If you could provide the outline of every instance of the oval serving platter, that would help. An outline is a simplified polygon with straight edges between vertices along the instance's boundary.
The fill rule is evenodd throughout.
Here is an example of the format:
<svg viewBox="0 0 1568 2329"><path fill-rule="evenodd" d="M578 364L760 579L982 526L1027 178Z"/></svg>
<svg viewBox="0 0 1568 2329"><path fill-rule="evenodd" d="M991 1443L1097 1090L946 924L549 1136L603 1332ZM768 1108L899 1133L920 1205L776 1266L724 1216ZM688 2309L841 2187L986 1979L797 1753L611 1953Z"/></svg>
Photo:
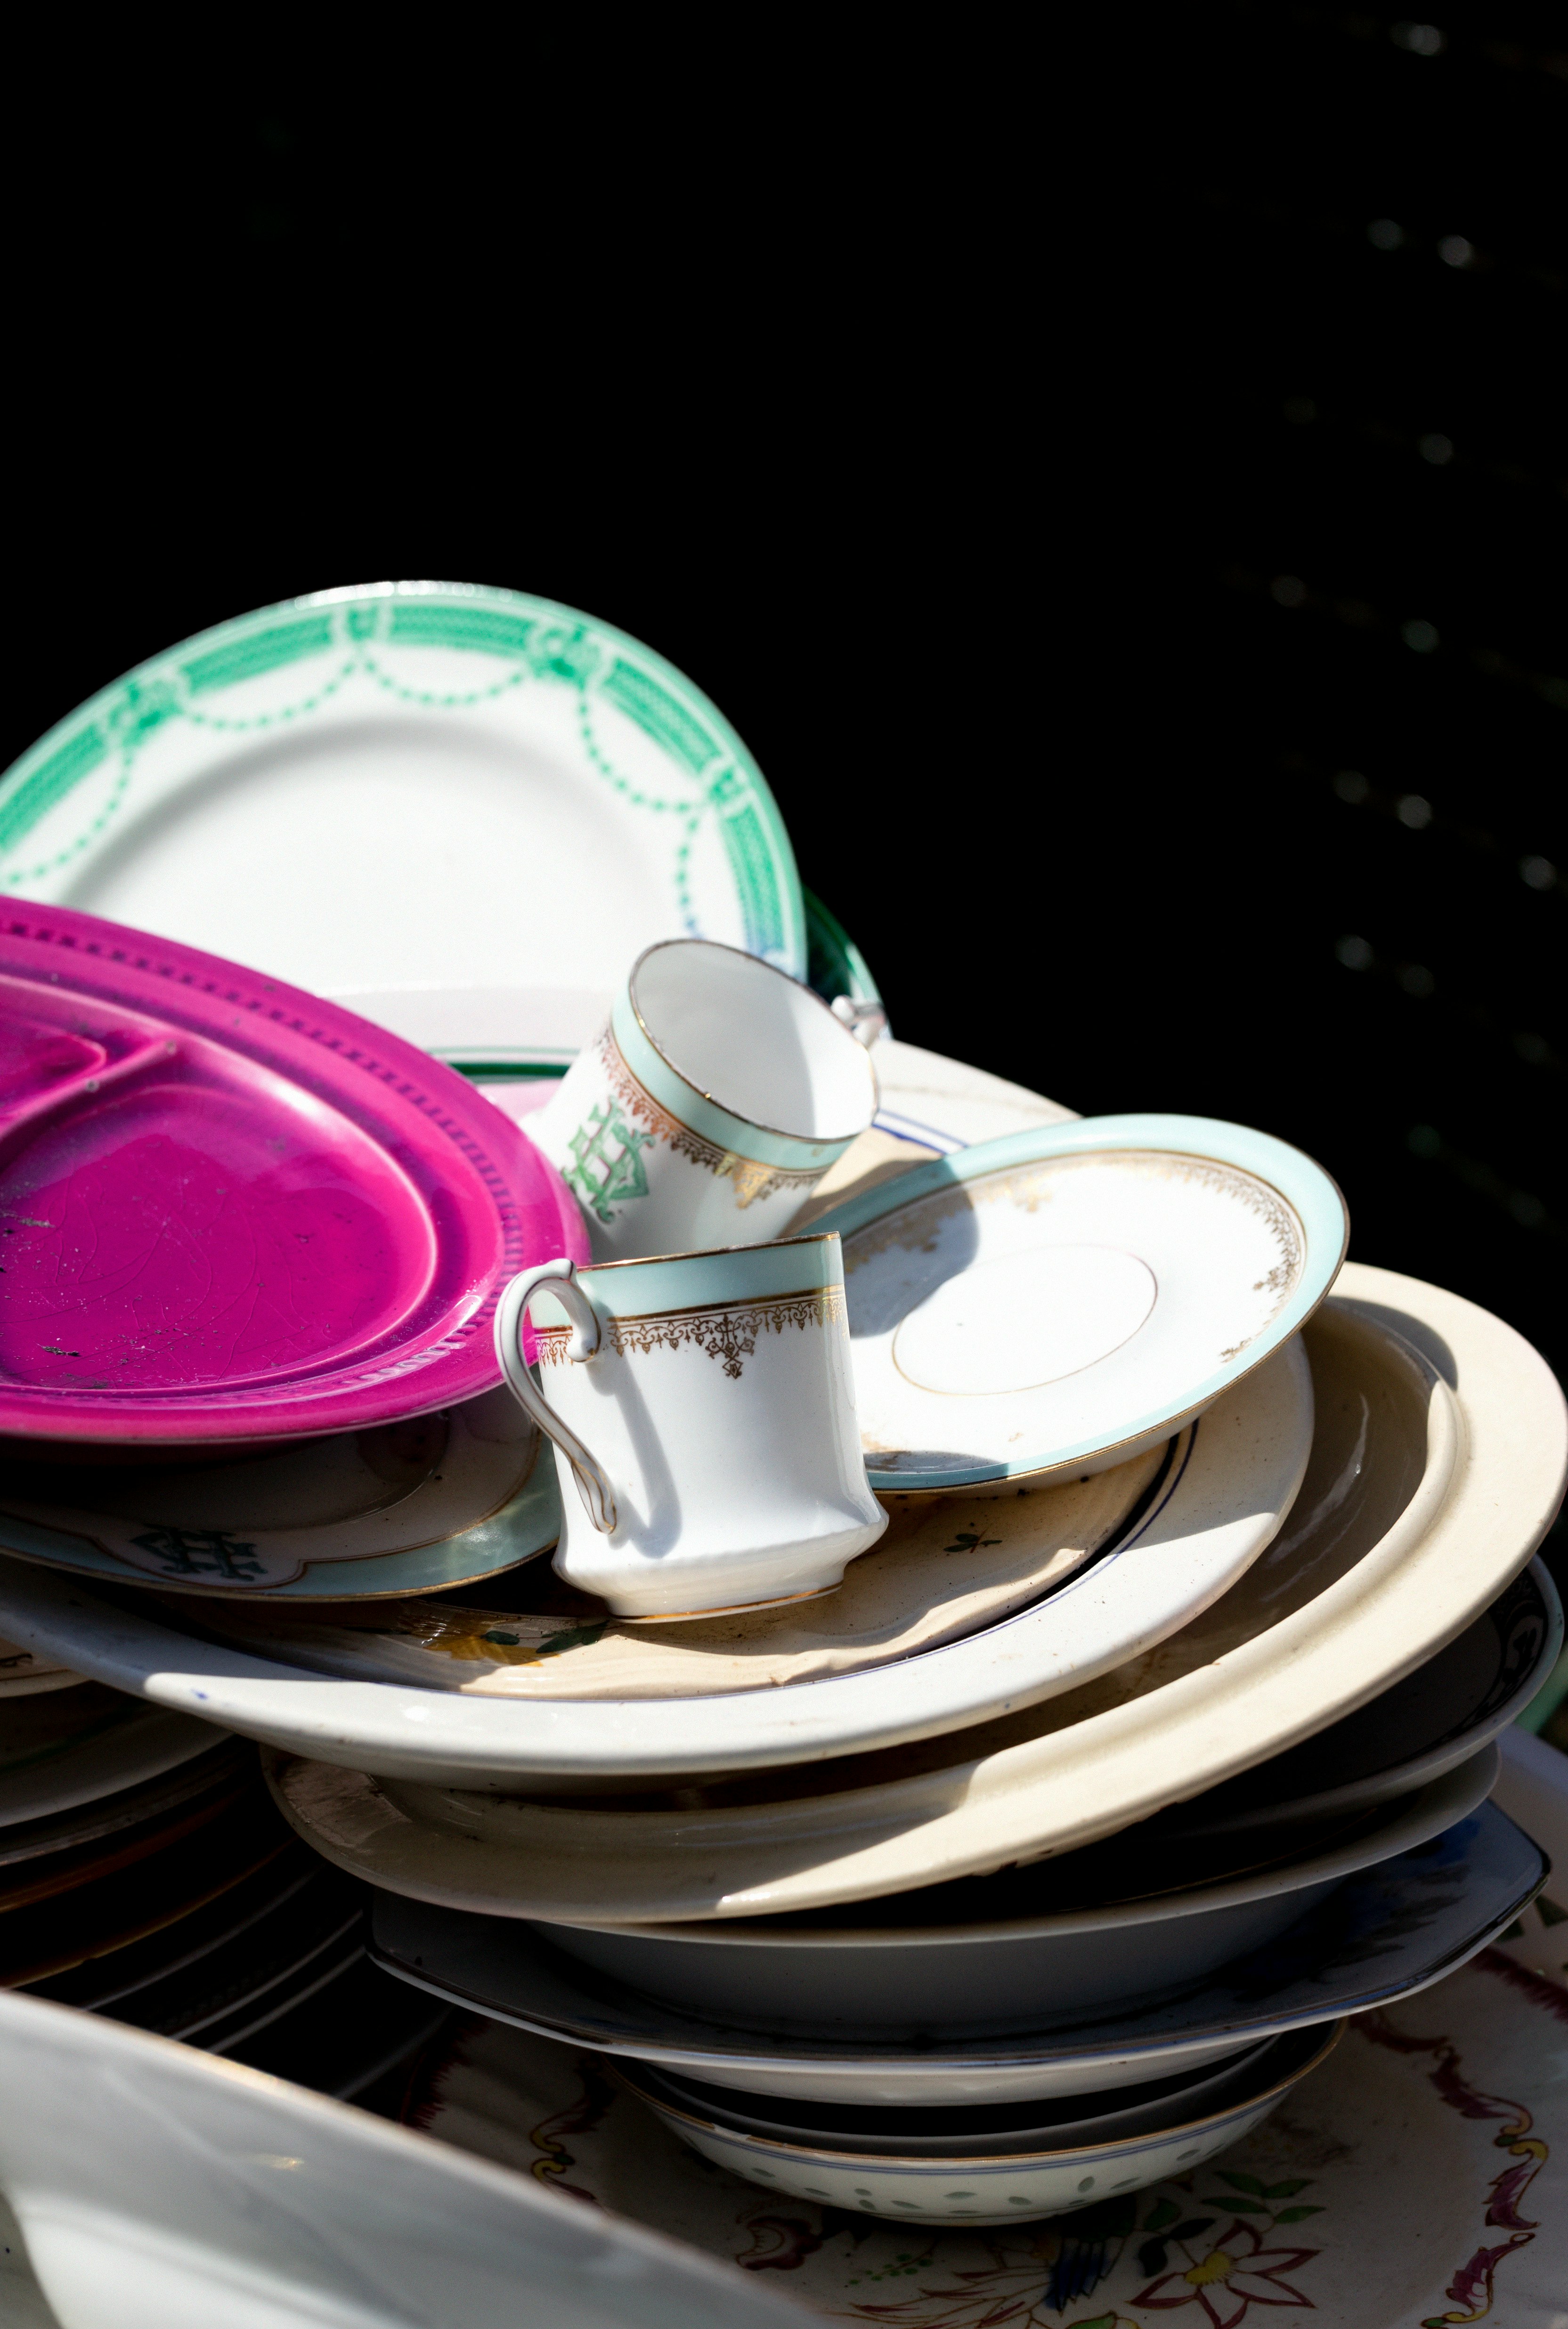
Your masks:
<svg viewBox="0 0 1568 2329"><path fill-rule="evenodd" d="M319 993L377 992L373 1016L421 1040L424 990L468 988L487 1017L473 1033L507 1038L517 989L553 994L551 1037L574 1049L639 952L660 938L697 935L754 952L798 978L808 973L806 913L789 839L761 771L722 714L682 673L639 642L576 609L515 590L418 580L335 589L244 614L165 650L76 708L0 778L0 891L80 908L267 966ZM593 992L585 990L576 900L581 882L595 896Z"/></svg>
<svg viewBox="0 0 1568 2329"><path fill-rule="evenodd" d="M527 1260L588 1252L574 1201L523 1134L452 1070L338 1007L234 964L57 907L16 906L0 916L0 1430L18 1442L224 1443L361 1429L453 1403L495 1386L490 1317L501 1287Z"/></svg>
<svg viewBox="0 0 1568 2329"><path fill-rule="evenodd" d="M1298 1333L1331 1287L1345 1256L1348 1217L1336 1183L1308 1156L1267 1135L1205 1117L1140 1114L1080 1119L988 1140L912 1171L819 1214L812 1228L841 1233L859 1417L872 1486L902 1493L1032 1483L1125 1460L1180 1428Z"/></svg>

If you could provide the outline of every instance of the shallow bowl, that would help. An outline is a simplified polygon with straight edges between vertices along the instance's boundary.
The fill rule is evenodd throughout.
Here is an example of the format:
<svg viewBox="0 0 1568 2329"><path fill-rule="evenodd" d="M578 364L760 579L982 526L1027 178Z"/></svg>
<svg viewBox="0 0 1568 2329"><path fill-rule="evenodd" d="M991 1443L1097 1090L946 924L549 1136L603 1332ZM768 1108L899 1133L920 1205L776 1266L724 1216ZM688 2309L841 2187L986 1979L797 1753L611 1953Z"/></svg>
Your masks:
<svg viewBox="0 0 1568 2329"><path fill-rule="evenodd" d="M1352 1834L1222 1881L1094 1904L1072 1894L1091 1880L1068 1860L796 1918L598 1929L535 1921L534 1929L558 1948L619 1981L704 2017L741 2027L930 2035L1033 2029L1111 2004L1130 2005L1192 1985L1227 1962L1277 1938L1355 1872L1409 1851L1456 1824L1485 1799L1497 1777L1497 1754L1491 1747L1371 1824L1357 1823ZM1138 1861L1122 1853L1119 1874L1127 1891L1137 1889ZM1113 1851L1097 1868L1119 1868Z"/></svg>
<svg viewBox="0 0 1568 2329"><path fill-rule="evenodd" d="M641 2071L619 2069L621 2079L675 2134L714 2164L768 2190L896 2221L935 2224L1025 2221L1148 2185L1165 2176L1187 2173L1250 2132L1333 2050L1348 2023L1341 2021L1326 2034L1318 2029L1284 2036L1265 2051L1244 2093L1214 2109L1139 2135L1121 2135L1102 2142L976 2156L890 2155L788 2142L748 2132L675 2104Z"/></svg>

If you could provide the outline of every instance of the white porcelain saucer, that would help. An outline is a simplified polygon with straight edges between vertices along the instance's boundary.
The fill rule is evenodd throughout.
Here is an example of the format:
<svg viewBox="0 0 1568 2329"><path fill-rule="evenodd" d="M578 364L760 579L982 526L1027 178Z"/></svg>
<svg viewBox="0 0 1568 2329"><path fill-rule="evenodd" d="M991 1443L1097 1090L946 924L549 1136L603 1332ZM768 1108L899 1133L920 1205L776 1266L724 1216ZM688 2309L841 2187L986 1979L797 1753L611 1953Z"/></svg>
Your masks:
<svg viewBox="0 0 1568 2329"><path fill-rule="evenodd" d="M476 2013L593 2051L638 2059L739 2090L835 2102L908 2106L998 2103L1127 2087L1217 2061L1265 2036L1365 2011L1426 1988L1505 1931L1539 1889L1546 1868L1543 1853L1494 1806L1486 1804L1441 1837L1355 1874L1288 1933L1183 1995L1133 2010L1122 2008L1040 2032L911 2045L806 2033L766 2035L704 2019L580 1966L512 1920L439 1908L383 1892L374 1903L372 1951L387 1969Z"/></svg>
<svg viewBox="0 0 1568 2329"><path fill-rule="evenodd" d="M0 1551L81 1576L121 1583L155 1583L192 1594L288 1600L378 1598L468 1583L512 1567L555 1542L561 1516L553 1465L539 1461L539 1435L505 1387L447 1410L403 1423L296 1442L279 1451L190 1467L12 1469L0 1486Z"/></svg>
<svg viewBox="0 0 1568 2329"><path fill-rule="evenodd" d="M1344 1257L1348 1222L1337 1188L1310 1158L1264 1134L1209 1119L1163 1114L1083 1118L984 1142L837 1204L812 1225L841 1233L861 1431L874 1487L911 1491L1042 1480L1124 1460L1189 1420L1295 1334L1330 1289Z"/></svg>
<svg viewBox="0 0 1568 2329"><path fill-rule="evenodd" d="M184 1635L165 1617L105 1602L81 1582L16 1563L0 1563L0 1627L24 1644L67 1657L82 1670L307 1759L434 1784L509 1792L528 1785L555 1792L626 1779L791 1764L951 1730L1065 1690L1139 1655L1189 1622L1255 1561L1288 1513L1307 1465L1313 1427L1309 1367L1298 1341L1235 1386L1202 1423L1182 1434L1156 1499L1120 1542L1042 1600L997 1624L897 1663L770 1689L704 1697L558 1700L534 1704L326 1677Z"/></svg>

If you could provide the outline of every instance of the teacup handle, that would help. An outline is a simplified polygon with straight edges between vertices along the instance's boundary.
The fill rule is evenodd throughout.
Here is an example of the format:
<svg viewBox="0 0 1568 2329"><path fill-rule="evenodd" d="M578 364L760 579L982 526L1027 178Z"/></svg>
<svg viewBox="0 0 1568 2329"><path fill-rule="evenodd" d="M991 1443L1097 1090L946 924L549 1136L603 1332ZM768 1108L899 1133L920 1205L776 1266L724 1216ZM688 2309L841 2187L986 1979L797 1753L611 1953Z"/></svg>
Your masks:
<svg viewBox="0 0 1568 2329"><path fill-rule="evenodd" d="M551 1409L534 1379L522 1353L522 1334L524 1314L534 1293L547 1289L567 1312L575 1327L565 1355L577 1363L591 1359L600 1347L602 1334L596 1313L575 1278L575 1264L569 1259L557 1259L522 1271L505 1288L496 1313L495 1339L496 1354L509 1388L533 1419L562 1450L570 1462L590 1520L599 1532L612 1533L617 1523L616 1503L605 1474L581 1441Z"/></svg>

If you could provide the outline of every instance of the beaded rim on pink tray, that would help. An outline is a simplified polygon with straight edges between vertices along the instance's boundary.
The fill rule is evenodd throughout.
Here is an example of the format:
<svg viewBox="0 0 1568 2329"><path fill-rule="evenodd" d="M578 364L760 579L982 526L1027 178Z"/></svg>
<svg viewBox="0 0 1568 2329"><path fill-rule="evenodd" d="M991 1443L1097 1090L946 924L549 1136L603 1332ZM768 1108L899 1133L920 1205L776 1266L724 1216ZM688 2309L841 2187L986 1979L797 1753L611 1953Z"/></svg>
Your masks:
<svg viewBox="0 0 1568 2329"><path fill-rule="evenodd" d="M213 956L67 909L20 902L0 911L0 1434L29 1440L170 1444L254 1439L354 1429L470 1399L498 1382L491 1325L498 1293L522 1267L561 1254L585 1261L589 1246L575 1201L523 1132L454 1070L339 1005Z"/></svg>

